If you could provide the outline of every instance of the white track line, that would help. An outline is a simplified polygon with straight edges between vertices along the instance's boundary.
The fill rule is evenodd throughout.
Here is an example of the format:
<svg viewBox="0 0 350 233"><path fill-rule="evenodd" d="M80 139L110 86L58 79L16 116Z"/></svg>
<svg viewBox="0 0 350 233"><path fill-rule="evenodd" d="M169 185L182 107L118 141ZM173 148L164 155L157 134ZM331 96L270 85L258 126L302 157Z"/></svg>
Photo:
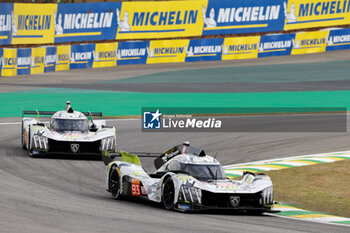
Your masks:
<svg viewBox="0 0 350 233"><path fill-rule="evenodd" d="M4 123L0 123L0 127L2 125L17 125L22 123L20 122L2 122Z"/></svg>
<svg viewBox="0 0 350 233"><path fill-rule="evenodd" d="M124 118L126 119L122 118L124 119L103 119L108 122L109 121L128 121L139 120L141 119L133 118ZM2 122L1 121L0 126L2 125L6 126L7 125L15 125L22 124L22 122ZM49 123L48 121L44 121L41 123Z"/></svg>
<svg viewBox="0 0 350 233"><path fill-rule="evenodd" d="M249 166L249 165L253 166L257 164L262 165L269 162L274 161L278 162L282 162L286 160L292 160L301 159L305 157L318 157L327 156L333 155L339 153L350 153L350 151L337 151L339 152L334 152L315 154L305 155L299 156L295 156L282 158L278 158L265 160L250 162L238 164L234 164L222 166L226 169L228 169L231 167L237 168L237 166L245 165ZM342 156L344 155L339 155ZM346 157L348 157L347 155Z"/></svg>
<svg viewBox="0 0 350 233"><path fill-rule="evenodd" d="M311 219L303 219L297 218L281 215L279 215L271 213L264 213L264 215L268 215L270 216L283 218L290 219L294 220L307 222L322 223L326 224L333 225L341 226L350 227L350 225L338 223L329 222L323 221L319 221Z"/></svg>

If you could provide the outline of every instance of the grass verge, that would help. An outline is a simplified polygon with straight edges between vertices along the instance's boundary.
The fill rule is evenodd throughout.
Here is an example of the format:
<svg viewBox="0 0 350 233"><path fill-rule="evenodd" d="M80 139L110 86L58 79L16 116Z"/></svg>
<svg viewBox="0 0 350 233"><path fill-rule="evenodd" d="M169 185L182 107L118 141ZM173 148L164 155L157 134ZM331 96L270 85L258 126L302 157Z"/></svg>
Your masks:
<svg viewBox="0 0 350 233"><path fill-rule="evenodd" d="M338 161L333 163L329 163L285 169L266 172L271 178L274 185L274 199L284 203L287 203L299 208L346 217L350 217L350 160L345 161Z"/></svg>

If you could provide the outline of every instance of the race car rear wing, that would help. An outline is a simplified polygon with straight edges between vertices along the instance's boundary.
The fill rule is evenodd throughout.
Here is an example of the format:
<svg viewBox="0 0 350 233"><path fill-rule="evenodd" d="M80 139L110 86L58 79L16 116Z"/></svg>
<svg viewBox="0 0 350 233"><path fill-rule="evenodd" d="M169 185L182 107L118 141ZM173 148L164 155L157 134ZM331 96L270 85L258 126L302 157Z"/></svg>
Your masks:
<svg viewBox="0 0 350 233"><path fill-rule="evenodd" d="M35 115L39 116L40 115L49 116L53 115L58 111L40 111L34 110L36 111L30 110L23 110L22 113L22 118L25 115ZM101 113L103 112L82 112L85 116L89 117L90 116L98 116L102 119L103 114Z"/></svg>
<svg viewBox="0 0 350 233"><path fill-rule="evenodd" d="M140 157L157 157L154 161L154 166L155 164L156 169L158 169L164 164L172 158L180 154L188 153L201 157L207 156L204 150L203 149L192 146L191 146L189 142L184 142L184 143L171 148L165 152L163 153L158 153L132 152L127 154L132 154L133 156ZM118 153L108 153L107 151L103 151L102 154L102 159L106 166L111 162L113 161L115 157L123 157L123 154L128 153L122 151Z"/></svg>
<svg viewBox="0 0 350 233"><path fill-rule="evenodd" d="M158 157L163 153L157 153L139 152L125 152L123 151L111 153L104 150L102 152L102 160L106 166L110 163L117 157L122 157L122 159L129 162L132 160L135 161L139 159L136 157ZM137 162L132 162L135 163ZM137 158L134 158L135 157Z"/></svg>

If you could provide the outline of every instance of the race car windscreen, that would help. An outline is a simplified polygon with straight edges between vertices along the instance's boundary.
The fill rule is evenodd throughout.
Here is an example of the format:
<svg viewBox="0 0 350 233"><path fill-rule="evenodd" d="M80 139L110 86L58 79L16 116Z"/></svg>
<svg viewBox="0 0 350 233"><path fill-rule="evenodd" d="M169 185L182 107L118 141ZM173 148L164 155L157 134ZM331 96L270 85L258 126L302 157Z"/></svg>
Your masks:
<svg viewBox="0 0 350 233"><path fill-rule="evenodd" d="M88 121L84 119L55 119L53 120L53 124L52 126L54 130L59 131L81 131L83 132L88 131Z"/></svg>
<svg viewBox="0 0 350 233"><path fill-rule="evenodd" d="M199 180L206 180L215 179L213 180L220 179L226 179L226 176L223 169L221 165L207 165L189 164L184 164L183 166L184 171L188 174Z"/></svg>

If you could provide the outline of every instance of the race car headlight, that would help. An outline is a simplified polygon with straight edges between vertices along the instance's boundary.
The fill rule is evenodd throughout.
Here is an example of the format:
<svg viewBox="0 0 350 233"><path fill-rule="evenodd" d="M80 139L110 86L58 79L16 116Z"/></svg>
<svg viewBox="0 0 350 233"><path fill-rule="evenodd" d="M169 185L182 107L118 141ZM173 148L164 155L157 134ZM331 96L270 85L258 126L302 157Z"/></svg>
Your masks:
<svg viewBox="0 0 350 233"><path fill-rule="evenodd" d="M201 203L202 194L201 189L195 188L196 187L191 187L184 185L182 185L180 189L179 197L179 201L181 202L188 203Z"/></svg>
<svg viewBox="0 0 350 233"><path fill-rule="evenodd" d="M33 138L33 143L34 149L48 150L48 139L46 137L42 136L34 135Z"/></svg>
<svg viewBox="0 0 350 233"><path fill-rule="evenodd" d="M271 186L267 188L265 188L262 192L262 205L272 204L273 200L273 187Z"/></svg>
<svg viewBox="0 0 350 233"><path fill-rule="evenodd" d="M110 136L112 137L108 137L101 140L101 146L100 150L102 151L103 150L110 151L115 150L115 140L114 136Z"/></svg>

